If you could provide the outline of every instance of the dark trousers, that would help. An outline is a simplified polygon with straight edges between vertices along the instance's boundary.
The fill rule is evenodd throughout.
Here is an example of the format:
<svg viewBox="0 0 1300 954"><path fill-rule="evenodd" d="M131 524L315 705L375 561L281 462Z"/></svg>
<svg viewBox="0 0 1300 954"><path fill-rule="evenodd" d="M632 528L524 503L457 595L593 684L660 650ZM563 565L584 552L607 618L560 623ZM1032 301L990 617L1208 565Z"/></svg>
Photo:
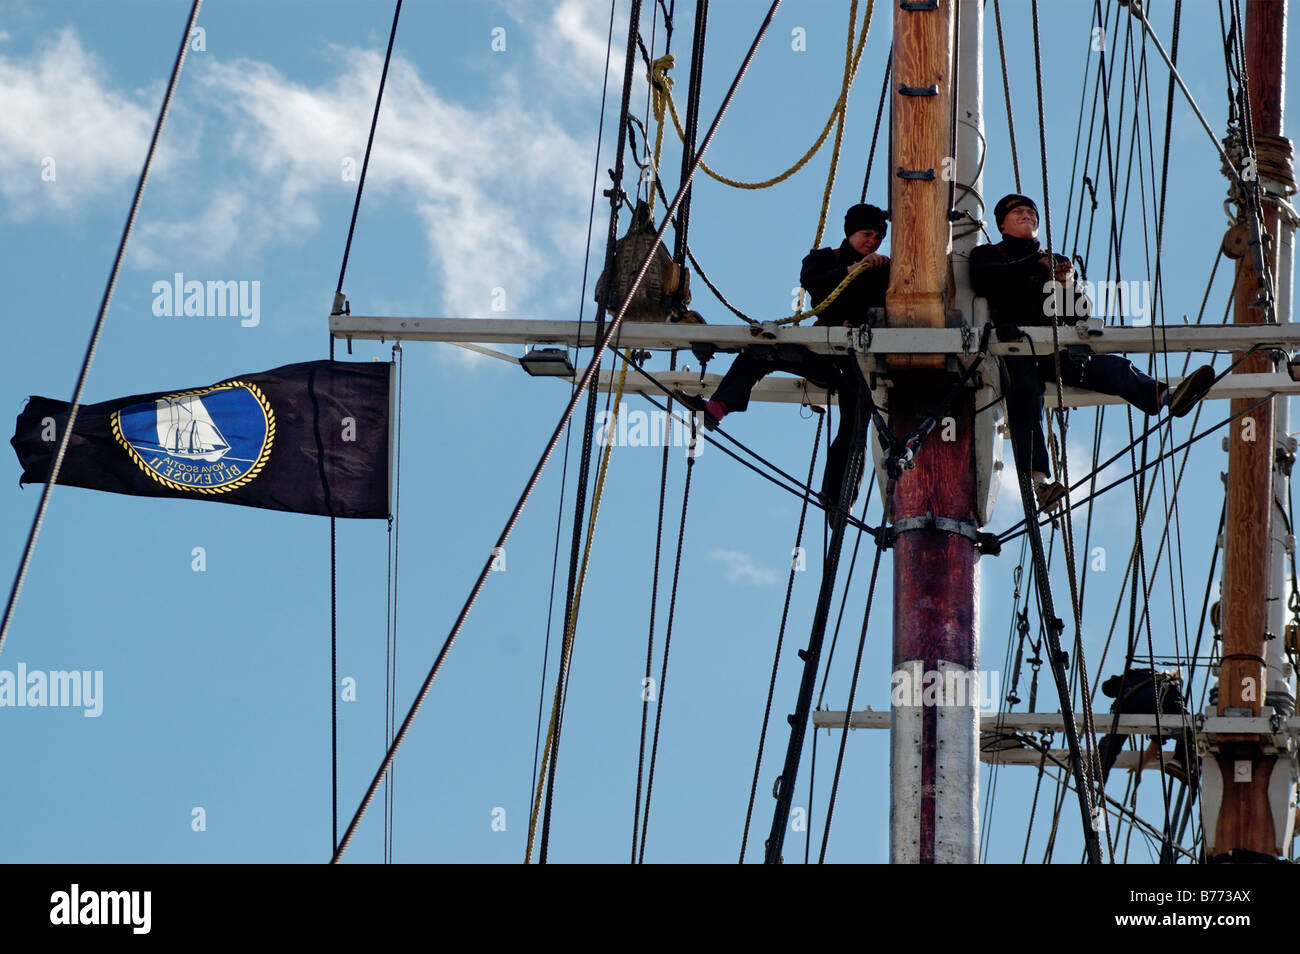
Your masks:
<svg viewBox="0 0 1300 954"><path fill-rule="evenodd" d="M860 419L858 411L861 377L854 357L816 354L801 348L785 346L753 346L742 351L736 358L712 397L726 405L728 412L746 411L753 387L765 376L776 371L784 371L804 377L817 386L836 392L839 400L840 414L837 434L828 452L822 483L822 495L827 502L838 501L855 435L867 426L868 421ZM857 493L857 487L853 487L853 498Z"/></svg>
<svg viewBox="0 0 1300 954"><path fill-rule="evenodd" d="M1005 356L1003 360L1007 374L1005 395L1016 463L1019 469L1047 474L1051 472L1042 425L1044 395L1047 381L1055 381L1055 364L1051 355L1044 357ZM1159 413L1159 395L1165 386L1136 368L1129 360L1118 355L1105 354L1077 357L1063 351L1061 355L1062 384L1120 397L1147 414Z"/></svg>

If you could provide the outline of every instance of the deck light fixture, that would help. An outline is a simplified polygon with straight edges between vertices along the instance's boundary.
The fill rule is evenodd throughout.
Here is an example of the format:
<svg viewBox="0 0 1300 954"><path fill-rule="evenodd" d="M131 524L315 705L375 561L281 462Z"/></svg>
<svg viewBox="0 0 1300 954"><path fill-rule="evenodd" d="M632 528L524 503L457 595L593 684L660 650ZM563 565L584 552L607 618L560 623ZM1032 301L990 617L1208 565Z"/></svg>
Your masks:
<svg viewBox="0 0 1300 954"><path fill-rule="evenodd" d="M533 348L520 359L520 364L529 375L541 376L573 377L575 370L569 360L566 349L554 347Z"/></svg>

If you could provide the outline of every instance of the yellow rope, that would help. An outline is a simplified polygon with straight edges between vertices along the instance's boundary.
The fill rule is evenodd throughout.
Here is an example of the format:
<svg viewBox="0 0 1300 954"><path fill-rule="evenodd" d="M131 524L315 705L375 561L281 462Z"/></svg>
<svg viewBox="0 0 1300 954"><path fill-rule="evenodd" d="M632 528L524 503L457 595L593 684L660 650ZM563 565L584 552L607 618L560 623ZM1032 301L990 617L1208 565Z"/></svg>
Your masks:
<svg viewBox="0 0 1300 954"><path fill-rule="evenodd" d="M770 187L794 175L815 155L828 136L833 125L837 127L830 172L824 193L814 247L819 245L823 234L840 151L848 96L865 48L874 10L874 0L868 0L862 32L858 36L855 50L857 0L852 0L846 52L846 60L840 94L824 128L814 144L794 166L777 176L760 182L743 182L722 176L701 161L700 168L717 181L736 188L754 190ZM668 72L674 64L673 56L667 55L654 60L649 78L653 93L652 106L657 122L655 175L658 170L658 157L662 136L665 106L679 137L684 141L685 135L671 93L673 81ZM800 308L792 315L776 320L775 324L796 323L825 311L863 270L860 264L845 278L817 308L805 311Z"/></svg>
<svg viewBox="0 0 1300 954"><path fill-rule="evenodd" d="M579 607L593 543L596 522L613 445L608 439L611 427L615 427L618 418L628 370L628 359L620 353L623 363L613 405L613 413L606 425L605 435L606 439L592 501L583 555L577 579L573 601L567 615L569 620L562 647L562 670L571 653ZM537 790L530 821L526 859L530 864L532 854L538 817L541 805L543 786L551 751L560 700L557 684L557 693L554 700L538 778Z"/></svg>
<svg viewBox="0 0 1300 954"><path fill-rule="evenodd" d="M857 18L857 0L852 0L850 8L850 19L847 35L844 72L840 97L835 139L830 166L820 209L818 223L812 248L820 248L824 234L824 230L839 159L847 110L847 100L856 69L856 63L861 54L869 30L874 7L874 0L869 0L856 58L853 49ZM795 315L803 313L804 296L800 294Z"/></svg>
<svg viewBox="0 0 1300 954"><path fill-rule="evenodd" d="M675 61L671 53L652 61L652 69L647 78L652 90L652 108L656 123L656 138L653 156L652 179L649 191L649 207L652 219L656 194L653 179L658 177L663 138L665 105L670 99L673 80L667 75Z"/></svg>
<svg viewBox="0 0 1300 954"><path fill-rule="evenodd" d="M847 97L847 86L851 86L853 77L856 73L865 44L866 34L864 30L852 60L850 74L847 85L842 83L841 92L823 129L817 140L793 166L776 176L759 182L745 182L729 178L718 173L701 160L700 167L703 171L718 182L738 189L755 190L767 188L786 180L795 174L814 156L824 143L837 119L844 110ZM670 90L671 82L665 71L673 65L670 61L662 70L659 65L672 57L664 57L654 61L650 80L654 90L656 115L660 115L658 102L661 98L666 105L678 135L684 142L685 134ZM868 22L874 0L869 0Z"/></svg>
<svg viewBox="0 0 1300 954"><path fill-rule="evenodd" d="M802 313L798 312L794 314L771 322L778 325L801 321L805 318L819 315L831 306L834 302L855 279L864 272L870 269L866 268L867 260L863 259L852 268L849 273L816 308Z"/></svg>

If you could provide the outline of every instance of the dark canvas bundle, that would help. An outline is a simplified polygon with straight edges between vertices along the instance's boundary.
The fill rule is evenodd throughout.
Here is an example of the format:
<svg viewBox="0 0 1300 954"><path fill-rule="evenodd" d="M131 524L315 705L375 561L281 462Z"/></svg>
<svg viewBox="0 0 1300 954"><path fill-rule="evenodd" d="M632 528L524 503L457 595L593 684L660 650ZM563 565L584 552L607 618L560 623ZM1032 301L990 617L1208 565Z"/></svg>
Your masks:
<svg viewBox="0 0 1300 954"><path fill-rule="evenodd" d="M639 201L628 231L616 244L614 261L609 269L602 273L596 285L595 300L614 316L622 305L642 263L653 247L653 256L647 273L627 309L625 321L667 322L674 308L683 308L691 302L686 270L678 268L662 244L655 242L655 229L649 208L644 201Z"/></svg>

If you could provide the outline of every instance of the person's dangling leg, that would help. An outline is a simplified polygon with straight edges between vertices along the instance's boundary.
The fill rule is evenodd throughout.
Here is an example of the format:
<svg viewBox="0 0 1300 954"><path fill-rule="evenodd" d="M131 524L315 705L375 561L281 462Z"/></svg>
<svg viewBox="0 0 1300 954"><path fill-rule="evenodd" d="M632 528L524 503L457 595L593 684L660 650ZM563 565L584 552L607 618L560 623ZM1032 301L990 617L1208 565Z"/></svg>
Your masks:
<svg viewBox="0 0 1300 954"><path fill-rule="evenodd" d="M760 348L742 350L736 357L711 398L707 400L700 396L688 394L680 389L674 392L675 397L694 412L701 414L706 427L712 429L730 412L742 412L746 410L753 387L766 375L779 368L778 363L773 361L773 350Z"/></svg>
<svg viewBox="0 0 1300 954"><path fill-rule="evenodd" d="M1043 398L1046 388L1035 358L1009 356L1003 359L1007 371L1008 387L1004 395L1008 414L1008 422L1018 470L1046 475L1049 471L1048 457L1042 429Z"/></svg>
<svg viewBox="0 0 1300 954"><path fill-rule="evenodd" d="M858 369L846 362L856 362L856 358L850 357L837 359L838 365L834 370L839 408L839 421L836 435L827 453L820 498L824 506L829 509L837 505L843 485L854 441L860 430L865 430L869 422L860 416L861 381ZM851 491L849 500L850 508L856 500L865 468L864 464Z"/></svg>
<svg viewBox="0 0 1300 954"><path fill-rule="evenodd" d="M1148 415L1158 414L1168 390L1167 386L1139 370L1131 361L1119 355L1103 354L1091 356L1082 366L1076 362L1062 362L1063 383L1105 394L1119 396Z"/></svg>

